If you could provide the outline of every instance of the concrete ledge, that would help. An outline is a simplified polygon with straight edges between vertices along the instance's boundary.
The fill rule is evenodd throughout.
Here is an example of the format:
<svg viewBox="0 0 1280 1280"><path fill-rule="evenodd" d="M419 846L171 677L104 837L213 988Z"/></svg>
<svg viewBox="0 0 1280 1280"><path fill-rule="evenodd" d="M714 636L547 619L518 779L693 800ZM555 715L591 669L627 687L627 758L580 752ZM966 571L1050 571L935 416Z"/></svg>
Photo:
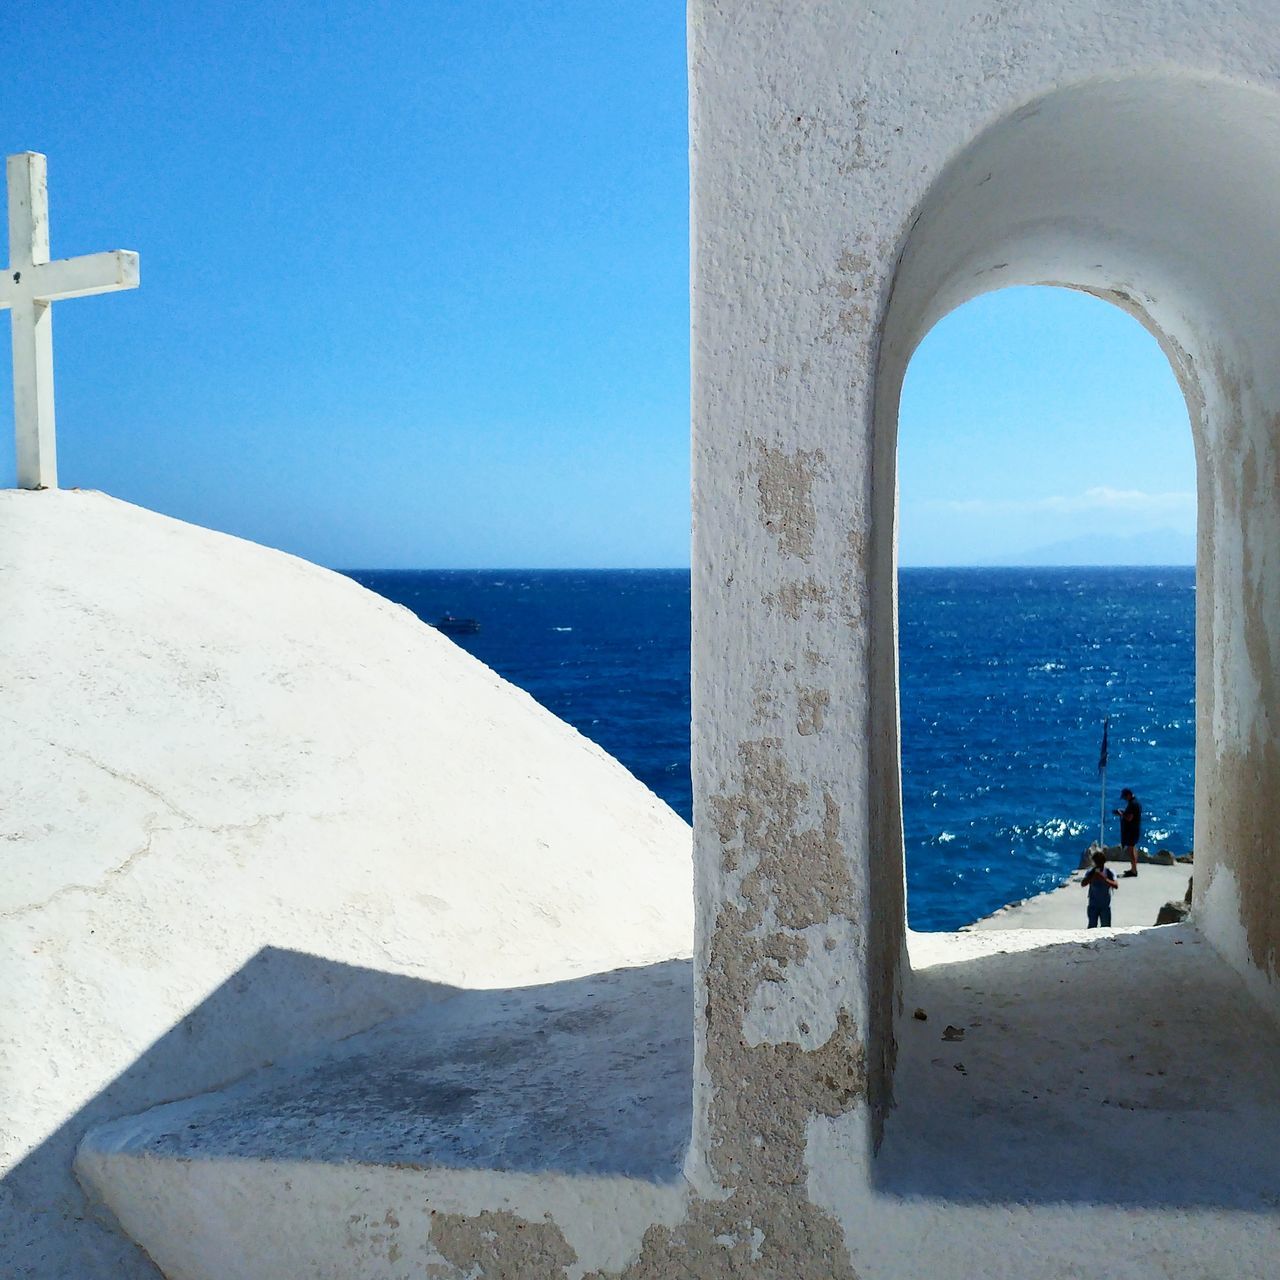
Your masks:
<svg viewBox="0 0 1280 1280"><path fill-rule="evenodd" d="M684 1204L683 1162L692 1124L691 963L675 961L568 982L521 989L465 992L356 1036L317 1058L263 1070L230 1087L98 1126L84 1138L76 1170L166 1274L209 1278L324 1274L338 1256L359 1276L400 1275L388 1250L436 1262L452 1214L512 1213L529 1223L552 1211L570 1243L582 1225L577 1251L595 1266L620 1265L652 1222L678 1220Z"/></svg>

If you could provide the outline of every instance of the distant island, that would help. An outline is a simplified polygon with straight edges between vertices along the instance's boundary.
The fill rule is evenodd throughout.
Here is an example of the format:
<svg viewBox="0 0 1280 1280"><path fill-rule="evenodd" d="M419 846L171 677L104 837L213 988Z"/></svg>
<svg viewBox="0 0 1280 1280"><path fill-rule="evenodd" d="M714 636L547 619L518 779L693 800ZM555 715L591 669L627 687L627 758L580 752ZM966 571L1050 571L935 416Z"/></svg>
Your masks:
<svg viewBox="0 0 1280 1280"><path fill-rule="evenodd" d="M999 563L1033 566L1065 565L1076 566L1104 566L1108 565L1153 566L1195 565L1195 536L1168 529L1159 529L1118 536L1110 532L1088 533L1036 547L1008 557L1001 557ZM985 563L991 565L998 562L993 560Z"/></svg>
<svg viewBox="0 0 1280 1280"><path fill-rule="evenodd" d="M1166 528L1139 532L1127 535L1117 535L1108 530L1081 534L1070 538L1028 548L1001 551L998 555L974 559L952 567L1154 567L1195 566L1195 535ZM913 557L904 567L927 567ZM943 567L935 564L928 567Z"/></svg>

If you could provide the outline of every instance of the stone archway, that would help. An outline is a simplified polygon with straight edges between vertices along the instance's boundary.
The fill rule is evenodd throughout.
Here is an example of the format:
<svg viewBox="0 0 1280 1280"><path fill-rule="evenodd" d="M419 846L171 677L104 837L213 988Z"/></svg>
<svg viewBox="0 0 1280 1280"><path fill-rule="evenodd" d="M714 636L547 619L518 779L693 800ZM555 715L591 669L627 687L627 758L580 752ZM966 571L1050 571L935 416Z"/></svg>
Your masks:
<svg viewBox="0 0 1280 1280"><path fill-rule="evenodd" d="M894 561L897 407L907 360L938 318L978 294L1015 284L1056 284L1082 289L1120 305L1157 336L1187 399L1199 471L1196 844L1201 927L1230 960L1273 998L1280 930L1271 836L1280 813L1280 760L1274 740L1280 661L1280 493L1280 225L1272 205L1280 174L1280 96L1246 86L1182 75L1091 81L1043 96L986 129L936 180L906 241L886 312L876 394L873 517L873 751L882 793L880 848L900 829L898 767Z"/></svg>

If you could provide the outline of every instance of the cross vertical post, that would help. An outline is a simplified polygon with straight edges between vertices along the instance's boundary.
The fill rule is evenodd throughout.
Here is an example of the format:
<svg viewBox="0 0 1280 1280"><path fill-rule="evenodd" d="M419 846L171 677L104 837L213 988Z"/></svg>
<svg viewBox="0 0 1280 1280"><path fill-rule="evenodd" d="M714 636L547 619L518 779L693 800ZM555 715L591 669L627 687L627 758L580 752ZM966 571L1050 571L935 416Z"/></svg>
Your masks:
<svg viewBox="0 0 1280 1280"><path fill-rule="evenodd" d="M13 302L11 316L14 400L18 485L25 488L56 488L57 480L54 422L51 304L26 297ZM47 164L45 156L29 152L8 156L6 170L9 204L10 279L20 286L22 273L49 261L49 235L47 211Z"/></svg>
<svg viewBox="0 0 1280 1280"><path fill-rule="evenodd" d="M11 313L17 479L20 487L36 489L57 487L51 312L53 300L137 287L139 280L138 254L121 250L50 262L46 156L29 152L8 156L6 166L10 252L9 267L0 281L0 308L9 308Z"/></svg>

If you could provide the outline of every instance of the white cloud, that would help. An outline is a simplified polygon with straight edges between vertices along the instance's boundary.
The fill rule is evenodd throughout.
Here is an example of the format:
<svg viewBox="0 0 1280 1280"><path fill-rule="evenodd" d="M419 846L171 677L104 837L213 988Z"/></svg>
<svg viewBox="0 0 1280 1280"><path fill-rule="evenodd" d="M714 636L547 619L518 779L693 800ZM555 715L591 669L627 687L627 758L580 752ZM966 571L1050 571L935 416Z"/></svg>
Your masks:
<svg viewBox="0 0 1280 1280"><path fill-rule="evenodd" d="M919 503L919 509L923 509L975 515L1016 514L1077 514L1091 512L1115 512L1133 516L1154 517L1195 516L1196 498L1194 492L1182 491L1152 493L1098 486L1075 495L1054 495L1038 498L932 500Z"/></svg>

